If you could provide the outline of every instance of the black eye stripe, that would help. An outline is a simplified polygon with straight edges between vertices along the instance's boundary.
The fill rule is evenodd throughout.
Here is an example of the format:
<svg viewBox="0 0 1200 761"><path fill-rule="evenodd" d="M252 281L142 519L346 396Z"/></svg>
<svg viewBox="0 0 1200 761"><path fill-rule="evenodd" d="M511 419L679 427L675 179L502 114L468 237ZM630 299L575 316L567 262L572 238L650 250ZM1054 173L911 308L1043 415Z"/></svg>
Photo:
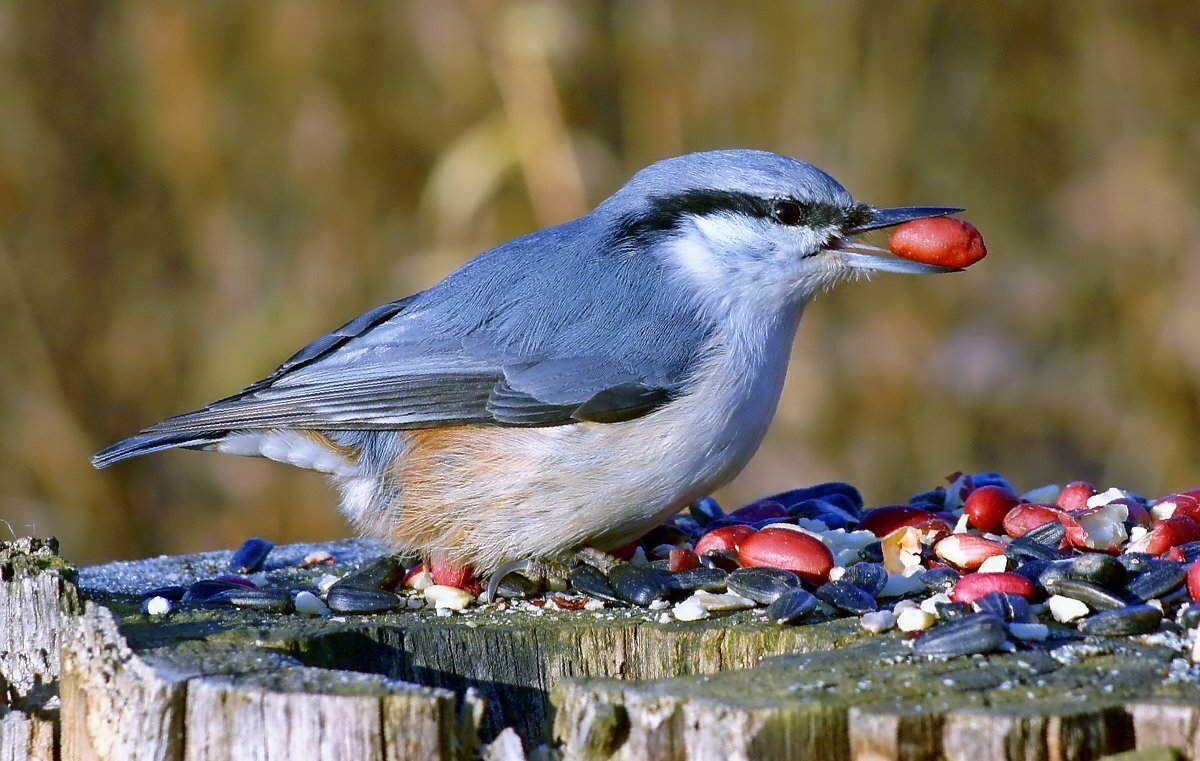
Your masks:
<svg viewBox="0 0 1200 761"><path fill-rule="evenodd" d="M813 226L833 225L850 228L869 219L869 209L861 204L845 206L798 200L793 198L766 198L747 193L701 189L650 198L647 210L639 214L627 214L618 221L616 236L619 241L636 242L650 242L657 234L677 229L682 219L687 216L706 216L723 213L735 213L762 219L769 219L788 226L808 225ZM789 205L785 220L779 217L780 207ZM798 214L793 222L790 206L794 206Z"/></svg>

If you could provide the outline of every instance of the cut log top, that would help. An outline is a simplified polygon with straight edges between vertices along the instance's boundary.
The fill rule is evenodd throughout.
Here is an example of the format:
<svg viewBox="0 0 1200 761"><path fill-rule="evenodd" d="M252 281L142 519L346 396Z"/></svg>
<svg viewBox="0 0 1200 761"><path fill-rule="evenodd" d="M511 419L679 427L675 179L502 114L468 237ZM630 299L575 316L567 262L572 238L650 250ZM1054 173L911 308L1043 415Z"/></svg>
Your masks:
<svg viewBox="0 0 1200 761"><path fill-rule="evenodd" d="M663 618L663 612L634 609L560 611L551 606L474 607L447 617L427 608L377 615L304 616L215 607L181 607L162 617L141 612L147 590L224 573L230 552L116 563L73 572L47 544L25 540L0 547L0 606L6 623L0 661L9 698L0 718L0 758L209 758L245 756L324 758L551 758L585 759L800 758L1089 758L1120 751L1172 748L1186 758L1200 758L1200 684L1187 633L1058 642L1017 652L943 660L916 658L902 635L867 636L852 618L788 628L765 623L749 611L688 623ZM269 588L315 589L322 575L342 575L384 552L377 543L349 541L274 548L265 571ZM333 565L302 566L304 557L321 549L333 555Z"/></svg>

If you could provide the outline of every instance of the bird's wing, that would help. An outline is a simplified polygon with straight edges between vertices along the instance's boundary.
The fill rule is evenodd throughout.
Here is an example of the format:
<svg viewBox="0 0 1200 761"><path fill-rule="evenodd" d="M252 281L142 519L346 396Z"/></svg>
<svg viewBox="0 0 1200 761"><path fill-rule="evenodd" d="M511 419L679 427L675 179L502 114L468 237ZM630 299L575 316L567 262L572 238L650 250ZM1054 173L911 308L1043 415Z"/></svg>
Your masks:
<svg viewBox="0 0 1200 761"><path fill-rule="evenodd" d="M669 400L683 380L682 373L644 365L636 369L622 356L593 351L572 356L550 356L499 345L484 332L465 337L431 331L418 307L413 315L405 314L411 306L407 300L383 306L310 343L265 379L204 408L162 421L140 432L155 435L200 434L243 429L286 428L331 430L417 428L470 423L517 426L546 426L584 421L615 422L636 418Z"/></svg>
<svg viewBox="0 0 1200 761"><path fill-rule="evenodd" d="M237 430L277 428L331 430L406 429L462 424L545 426L590 421L610 423L643 415L683 392L698 366L711 332L684 290L673 286L653 259L614 246L585 218L502 245L468 263L429 291L376 308L308 344L266 378L205 408L164 420L97 454L92 460L99 468L142 453L178 446L202 446Z"/></svg>

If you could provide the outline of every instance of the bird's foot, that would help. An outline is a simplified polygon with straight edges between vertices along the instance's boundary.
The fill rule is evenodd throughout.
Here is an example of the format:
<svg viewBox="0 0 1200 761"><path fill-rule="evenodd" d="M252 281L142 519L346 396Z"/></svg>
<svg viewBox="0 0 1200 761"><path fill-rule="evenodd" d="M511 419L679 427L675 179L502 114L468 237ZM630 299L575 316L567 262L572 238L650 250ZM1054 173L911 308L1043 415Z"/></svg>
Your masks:
<svg viewBox="0 0 1200 761"><path fill-rule="evenodd" d="M489 603L495 600L501 581L510 574L519 573L531 580L540 587L544 583L545 587L558 591L566 589L566 581L569 570L566 564L562 562L543 558L516 560L503 565L490 575L485 591L485 601Z"/></svg>
<svg viewBox="0 0 1200 761"><path fill-rule="evenodd" d="M571 567L582 563L593 567L606 575L615 567L623 562L609 554L592 547L584 547L559 560L542 558L526 559L511 562L503 565L490 575L485 590L485 601L491 604L496 598L497 590L502 580L511 573L519 572L523 575L536 581L543 581L548 588L559 591L565 590Z"/></svg>

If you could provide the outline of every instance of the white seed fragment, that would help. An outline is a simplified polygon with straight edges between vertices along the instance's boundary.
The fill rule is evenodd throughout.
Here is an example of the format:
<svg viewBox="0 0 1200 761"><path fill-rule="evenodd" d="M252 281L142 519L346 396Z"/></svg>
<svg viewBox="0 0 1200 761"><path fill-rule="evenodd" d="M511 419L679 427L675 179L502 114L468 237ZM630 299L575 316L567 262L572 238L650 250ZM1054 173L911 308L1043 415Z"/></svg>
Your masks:
<svg viewBox="0 0 1200 761"><path fill-rule="evenodd" d="M886 584L878 597L898 597L915 592L924 588L922 578L926 570L923 566L916 565L908 568L902 573L890 573Z"/></svg>
<svg viewBox="0 0 1200 761"><path fill-rule="evenodd" d="M452 610L463 610L476 598L469 592L460 588L444 585L432 584L424 589L424 596L428 602L438 608L446 608Z"/></svg>
<svg viewBox="0 0 1200 761"><path fill-rule="evenodd" d="M1090 549L1105 550L1119 547L1127 541L1128 535L1123 522L1128 518L1128 506L1120 503L1107 503L1094 513L1079 516L1077 520L1085 535L1084 545Z"/></svg>
<svg viewBox="0 0 1200 761"><path fill-rule="evenodd" d="M629 561L630 564L636 566L646 566L650 562L643 547L638 545Z"/></svg>
<svg viewBox="0 0 1200 761"><path fill-rule="evenodd" d="M259 571L252 574L247 577L256 587L261 588L269 584L269 581L267 575L264 571Z"/></svg>
<svg viewBox="0 0 1200 761"><path fill-rule="evenodd" d="M806 518L799 518L796 524L813 532L823 533L828 531L828 525L824 522L816 519Z"/></svg>
<svg viewBox="0 0 1200 761"><path fill-rule="evenodd" d="M841 549L833 550L835 565L843 568L861 560L861 555L858 549L846 547Z"/></svg>
<svg viewBox="0 0 1200 761"><path fill-rule="evenodd" d="M333 584L340 580L340 577L332 574L325 574L317 579L316 584L321 595L326 595Z"/></svg>
<svg viewBox="0 0 1200 761"><path fill-rule="evenodd" d="M881 610L864 614L860 620L861 627L866 631L875 634L882 633L891 629L896 625L896 617L891 611L885 610Z"/></svg>
<svg viewBox="0 0 1200 761"><path fill-rule="evenodd" d="M410 597L405 601L405 606L409 609L418 609L423 608L425 603L421 598L415 597Z"/></svg>
<svg viewBox="0 0 1200 761"><path fill-rule="evenodd" d="M919 608L910 608L901 612L896 618L896 626L904 632L909 632L922 631L931 628L936 621L936 617L930 613Z"/></svg>
<svg viewBox="0 0 1200 761"><path fill-rule="evenodd" d="M1116 487L1112 487L1102 492L1093 495L1086 500L1086 506L1090 508L1104 506L1115 500L1129 497L1128 493Z"/></svg>
<svg viewBox="0 0 1200 761"><path fill-rule="evenodd" d="M1049 629L1047 625L1039 623L1027 623L1013 622L1008 624L1008 631L1014 637L1021 640L1030 641L1043 641L1048 637Z"/></svg>
<svg viewBox="0 0 1200 761"><path fill-rule="evenodd" d="M305 615L319 615L331 613L318 596L309 591L302 591L295 594L294 603L296 612Z"/></svg>
<svg viewBox="0 0 1200 761"><path fill-rule="evenodd" d="M454 615L454 610L450 609L450 608L438 606L435 610L436 615L440 617L448 617Z"/></svg>
<svg viewBox="0 0 1200 761"><path fill-rule="evenodd" d="M330 564L334 561L334 557L330 552L323 550L318 550L308 553L303 559L302 564L305 566L312 566L326 564Z"/></svg>
<svg viewBox="0 0 1200 761"><path fill-rule="evenodd" d="M977 570L981 573L997 573L1006 572L1008 569L1009 558L1002 554L993 556L983 561Z"/></svg>
<svg viewBox="0 0 1200 761"><path fill-rule="evenodd" d="M1129 545L1137 545L1150 531L1145 527L1140 525L1136 525L1129 530Z"/></svg>
<svg viewBox="0 0 1200 761"><path fill-rule="evenodd" d="M847 570L844 566L839 565L833 567L828 574L828 581L836 581L842 578L845 574Z"/></svg>
<svg viewBox="0 0 1200 761"><path fill-rule="evenodd" d="M431 573L427 568L423 568L411 576L406 583L406 586L421 592L433 584Z"/></svg>
<svg viewBox="0 0 1200 761"><path fill-rule="evenodd" d="M721 611L746 609L755 607L756 603L749 599L733 593L720 594L703 591L698 591L691 597L710 611Z"/></svg>
<svg viewBox="0 0 1200 761"><path fill-rule="evenodd" d="M161 616L171 611L171 602L167 598L160 596L155 596L144 601L142 608L145 613L152 616Z"/></svg>
<svg viewBox="0 0 1200 761"><path fill-rule="evenodd" d="M659 599L651 602L648 608L655 611L662 610L670 606L670 604L667 600L663 599Z"/></svg>
<svg viewBox="0 0 1200 761"><path fill-rule="evenodd" d="M1066 623L1087 616L1090 612L1089 607L1081 601L1059 595L1053 595L1048 599L1046 604L1055 620L1061 623Z"/></svg>
<svg viewBox="0 0 1200 761"><path fill-rule="evenodd" d="M677 620L684 621L694 621L706 618L710 615L709 610L698 600L694 596L685 600L674 606L672 610L672 614Z"/></svg>
<svg viewBox="0 0 1200 761"><path fill-rule="evenodd" d="M604 601L594 598L588 598L587 602L584 605L584 609L591 611L601 610L605 608L605 604Z"/></svg>
<svg viewBox="0 0 1200 761"><path fill-rule="evenodd" d="M952 601L948 593L943 592L935 594L924 600L919 605L920 609L925 611L935 616L939 616L935 607L939 604L947 604Z"/></svg>

